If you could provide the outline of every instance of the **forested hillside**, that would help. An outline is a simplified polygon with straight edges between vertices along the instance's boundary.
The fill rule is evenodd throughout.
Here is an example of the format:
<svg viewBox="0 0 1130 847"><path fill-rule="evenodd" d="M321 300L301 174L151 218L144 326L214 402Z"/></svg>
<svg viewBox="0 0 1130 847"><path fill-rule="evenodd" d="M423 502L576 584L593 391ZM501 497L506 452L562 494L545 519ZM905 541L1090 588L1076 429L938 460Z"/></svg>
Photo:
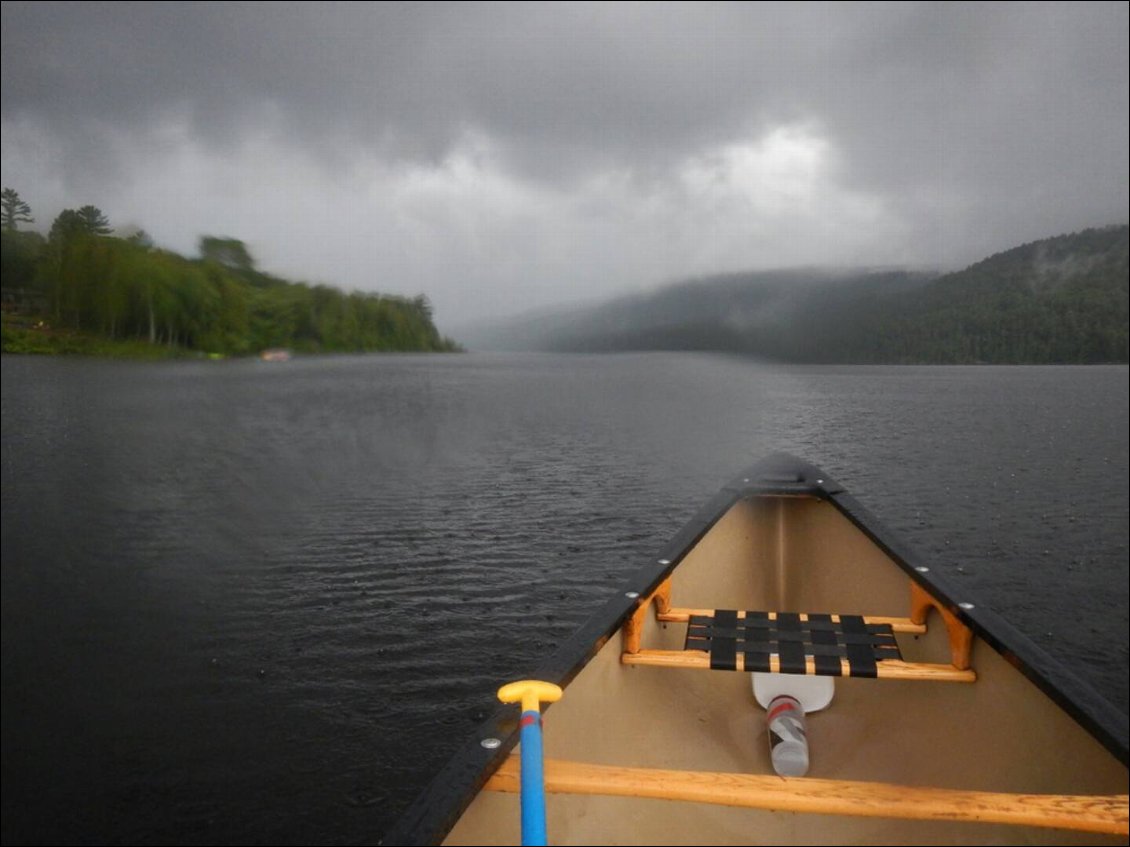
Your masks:
<svg viewBox="0 0 1130 847"><path fill-rule="evenodd" d="M111 339L136 339L155 344L223 354L246 354L277 346L308 352L392 351L438 351L455 349L454 343L441 337L433 324L430 305L424 296L407 298L360 292L346 293L332 287L291 282L259 271L245 245L238 239L202 236L199 258L188 258L154 247L143 232L126 238L114 237L104 216L93 206L64 211L54 222L49 237L17 229L16 223L30 221L29 208L20 218L17 195L6 190L0 280L5 291L5 309L34 314L47 331L77 330Z"/></svg>
<svg viewBox="0 0 1130 847"><path fill-rule="evenodd" d="M789 362L902 363L1068 363L1127 362L1129 228L1116 226L1046 239L994 255L959 272L943 275L904 271L834 271L815 269L729 274L671 285L652 294L624 298L596 307L540 316L482 330L466 339L476 346L584 351L679 349L731 351Z"/></svg>
<svg viewBox="0 0 1130 847"><path fill-rule="evenodd" d="M911 298L883 322L881 342L873 347L875 361L1020 362L1128 362L1128 281L1130 277L1130 235L1126 226L1087 230L1030 243L992 256L958 272L941 277ZM858 339L852 351L862 358L869 347L865 339Z"/></svg>

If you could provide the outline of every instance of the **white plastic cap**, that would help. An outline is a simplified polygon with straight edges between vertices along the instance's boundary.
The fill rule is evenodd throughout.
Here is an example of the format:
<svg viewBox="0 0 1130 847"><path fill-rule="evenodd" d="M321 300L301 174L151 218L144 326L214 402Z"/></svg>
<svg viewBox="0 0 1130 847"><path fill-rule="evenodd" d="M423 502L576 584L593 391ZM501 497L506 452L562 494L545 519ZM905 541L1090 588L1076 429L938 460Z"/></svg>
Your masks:
<svg viewBox="0 0 1130 847"><path fill-rule="evenodd" d="M828 706L834 697L834 677L808 675L752 672L752 687L754 696L761 707L766 708L773 699L781 695L788 695L798 700L806 713L816 712Z"/></svg>

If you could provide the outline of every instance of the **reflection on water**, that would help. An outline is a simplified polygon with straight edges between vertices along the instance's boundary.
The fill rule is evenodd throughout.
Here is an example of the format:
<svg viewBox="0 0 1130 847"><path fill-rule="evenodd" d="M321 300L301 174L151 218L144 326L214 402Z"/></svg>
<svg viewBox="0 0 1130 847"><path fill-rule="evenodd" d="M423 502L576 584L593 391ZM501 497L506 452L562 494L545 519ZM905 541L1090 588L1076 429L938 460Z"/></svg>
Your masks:
<svg viewBox="0 0 1130 847"><path fill-rule="evenodd" d="M1127 368L765 368L742 360L702 355L301 358L281 366L254 362L142 364L3 357L3 840L350 843L375 840L466 731L487 712L497 683L532 668L741 465L781 448L822 465L917 549L1127 709Z"/></svg>

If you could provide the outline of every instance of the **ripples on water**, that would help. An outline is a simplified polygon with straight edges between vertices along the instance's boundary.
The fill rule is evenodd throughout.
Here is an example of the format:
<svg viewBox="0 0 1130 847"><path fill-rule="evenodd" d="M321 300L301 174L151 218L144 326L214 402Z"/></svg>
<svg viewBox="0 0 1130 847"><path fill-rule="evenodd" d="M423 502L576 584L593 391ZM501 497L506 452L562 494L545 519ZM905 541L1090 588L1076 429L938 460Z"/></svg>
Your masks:
<svg viewBox="0 0 1130 847"><path fill-rule="evenodd" d="M935 566L953 576L1127 710L1128 368L764 368L742 360L700 355L596 356L480 356L299 359L283 366L256 362L141 364L3 357L3 841L356 843L376 840L463 735L488 712L498 683L530 670L739 468L773 450L786 449L825 467Z"/></svg>

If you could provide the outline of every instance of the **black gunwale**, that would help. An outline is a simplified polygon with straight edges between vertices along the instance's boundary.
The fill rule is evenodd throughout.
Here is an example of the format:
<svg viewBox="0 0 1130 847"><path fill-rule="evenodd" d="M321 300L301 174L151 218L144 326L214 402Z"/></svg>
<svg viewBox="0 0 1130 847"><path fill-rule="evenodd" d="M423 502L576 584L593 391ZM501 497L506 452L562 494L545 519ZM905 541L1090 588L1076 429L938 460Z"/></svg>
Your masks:
<svg viewBox="0 0 1130 847"><path fill-rule="evenodd" d="M1091 687L993 611L930 567L923 571L921 558L893 536L878 519L821 469L786 453L776 453L749 467L722 488L661 549L657 557L640 567L621 589L529 676L566 686L621 627L636 607L637 597L649 595L678 565L690 550L737 501L755 496L774 495L809 496L829 501L893 560L910 578L921 585L1064 710L1126 766L1130 757L1127 718ZM477 727L381 840L380 844L438 844L447 834L489 778L506 759L518 741L517 706L502 706ZM495 749L485 748L480 742L487 737L500 740Z"/></svg>

